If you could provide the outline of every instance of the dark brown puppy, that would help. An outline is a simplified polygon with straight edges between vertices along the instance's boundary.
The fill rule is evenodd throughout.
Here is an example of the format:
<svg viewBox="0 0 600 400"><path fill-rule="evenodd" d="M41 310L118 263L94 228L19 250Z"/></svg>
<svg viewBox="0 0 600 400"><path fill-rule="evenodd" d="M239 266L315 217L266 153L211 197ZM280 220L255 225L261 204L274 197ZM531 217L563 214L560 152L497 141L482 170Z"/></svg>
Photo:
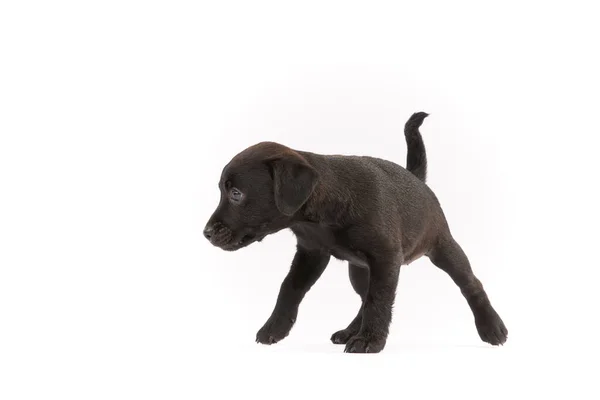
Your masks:
<svg viewBox="0 0 600 400"><path fill-rule="evenodd" d="M348 261L351 284L362 300L362 305L355 319L344 329L333 334L331 340L337 344L346 344L345 351L354 353L379 352L384 348L392 315L400 267L425 255L438 267L447 273L460 288L473 313L478 333L482 340L493 345L503 344L507 338L507 328L492 306L481 283L474 275L467 257L452 236L438 199L425 183L426 169L426 154L419 128L427 114L420 112L412 115L405 125L405 135L408 147L406 169L392 162L367 156L322 155L292 149L274 142L263 142L248 148L237 155L224 167L219 184L221 195L220 203L207 224L204 234L212 244L228 251L237 250L280 230L290 227L297 238L297 250L289 272L283 283L272 315L257 334L257 342L268 344L276 343L288 335L295 321L301 300L325 269L331 256Z"/></svg>

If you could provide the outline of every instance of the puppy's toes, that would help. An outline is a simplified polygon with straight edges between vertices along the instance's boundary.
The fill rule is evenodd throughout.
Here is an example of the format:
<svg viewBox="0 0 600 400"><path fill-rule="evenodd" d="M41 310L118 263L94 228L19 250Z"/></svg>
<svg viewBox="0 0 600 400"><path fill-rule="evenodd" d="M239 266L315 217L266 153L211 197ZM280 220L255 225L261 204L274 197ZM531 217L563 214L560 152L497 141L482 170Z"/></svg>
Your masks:
<svg viewBox="0 0 600 400"><path fill-rule="evenodd" d="M508 331L505 325L499 316L494 311L493 313L489 313L483 317L476 320L476 325L479 336L483 341L495 346L502 345L507 341L508 335Z"/></svg>
<svg viewBox="0 0 600 400"><path fill-rule="evenodd" d="M255 342L268 345L274 344L280 341L289 335L291 329L295 321L295 318L285 317L278 318L271 320L270 318L265 324L257 333Z"/></svg>
<svg viewBox="0 0 600 400"><path fill-rule="evenodd" d="M265 332L261 330L257 333L256 338L256 343L259 343L269 345L277 343L278 339L277 339L273 336L267 332Z"/></svg>
<svg viewBox="0 0 600 400"><path fill-rule="evenodd" d="M349 339L346 345L344 352L349 353L379 353L384 349L386 341L385 339L374 339L372 338L368 339L363 336L357 335Z"/></svg>
<svg viewBox="0 0 600 400"><path fill-rule="evenodd" d="M357 333L347 329L346 329L335 332L332 336L330 340L335 344L346 344L350 338L356 334Z"/></svg>

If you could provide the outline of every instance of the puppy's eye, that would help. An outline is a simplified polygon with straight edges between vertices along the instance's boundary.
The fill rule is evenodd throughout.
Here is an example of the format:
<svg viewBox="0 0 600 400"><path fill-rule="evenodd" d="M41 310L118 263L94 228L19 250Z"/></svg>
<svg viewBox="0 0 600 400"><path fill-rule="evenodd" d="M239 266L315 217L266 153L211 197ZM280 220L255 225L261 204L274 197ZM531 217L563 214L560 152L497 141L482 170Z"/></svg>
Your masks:
<svg viewBox="0 0 600 400"><path fill-rule="evenodd" d="M241 201L243 195L238 189L234 188L232 188L229 192L229 196L232 201L237 202Z"/></svg>

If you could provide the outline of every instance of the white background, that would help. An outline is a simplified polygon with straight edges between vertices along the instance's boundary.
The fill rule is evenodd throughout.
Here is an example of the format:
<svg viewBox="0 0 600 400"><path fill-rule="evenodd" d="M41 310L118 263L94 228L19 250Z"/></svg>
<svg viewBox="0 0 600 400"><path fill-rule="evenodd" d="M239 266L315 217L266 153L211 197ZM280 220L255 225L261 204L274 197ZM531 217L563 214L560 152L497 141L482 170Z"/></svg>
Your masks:
<svg viewBox="0 0 600 400"><path fill-rule="evenodd" d="M599 26L593 2L472 1L392 3L368 2L208 2L150 1L56 2L4 1L0 6L0 389L1 399L124 399L319 398L517 398L555 394L572 398L596 398L598 314L598 148L600 95ZM429 184L441 200L452 229L510 332L506 346L497 349L479 341L468 306L450 279L424 258L402 269L391 334L383 354L350 356L328 341L331 334L351 322L360 304L349 283L345 264L335 259L303 302L296 326L286 340L272 347L254 344L255 334L269 315L294 253L294 238L287 230L234 254L210 247L201 230L216 206L220 170L235 153L260 140L274 140L295 148L324 153L373 155L405 164L404 122L416 110L431 113L421 129L429 155Z"/></svg>

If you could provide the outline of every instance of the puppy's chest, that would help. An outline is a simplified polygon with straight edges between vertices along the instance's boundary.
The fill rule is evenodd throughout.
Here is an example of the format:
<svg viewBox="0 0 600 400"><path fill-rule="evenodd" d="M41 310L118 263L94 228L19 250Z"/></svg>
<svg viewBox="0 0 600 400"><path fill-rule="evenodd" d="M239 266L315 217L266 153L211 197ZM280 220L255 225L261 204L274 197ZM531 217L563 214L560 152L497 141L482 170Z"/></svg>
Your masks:
<svg viewBox="0 0 600 400"><path fill-rule="evenodd" d="M352 243L348 239L347 235L342 231L337 231L316 225L307 225L309 224L292 229L300 241L309 248L325 248L334 257L340 260L344 260L361 267L368 267L366 254L361 251Z"/></svg>

